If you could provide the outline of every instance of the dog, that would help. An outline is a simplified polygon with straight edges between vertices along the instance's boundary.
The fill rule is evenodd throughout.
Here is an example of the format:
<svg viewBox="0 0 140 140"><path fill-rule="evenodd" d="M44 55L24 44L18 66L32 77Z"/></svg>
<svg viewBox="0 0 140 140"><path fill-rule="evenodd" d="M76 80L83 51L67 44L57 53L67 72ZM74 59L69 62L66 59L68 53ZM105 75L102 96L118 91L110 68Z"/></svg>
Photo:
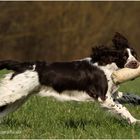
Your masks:
<svg viewBox="0 0 140 140"><path fill-rule="evenodd" d="M2 81L0 87L0 96L1 100L0 107L0 115L2 117L18 108L20 105L26 101L25 95L23 99L21 99L15 102L14 96L10 96L10 100L3 94L7 93L14 93L14 95L20 94L19 92L24 94L37 92L39 96L53 97L61 101L71 101L69 100L78 101L98 101L102 107L107 109L113 113L120 115L124 119L130 124L134 124L140 121L133 117L127 109L127 108L118 102L117 99L123 97L123 93L118 91L118 85L114 84L111 77L112 72L125 67L134 69L139 66L136 53L133 48L129 46L129 42L124 36L117 32L112 39L113 44L111 47L103 46L99 46L92 48L92 53L89 57L79 60L72 61L68 62L56 62L50 63L42 61L30 62L22 62L14 61L10 60L0 61L0 69L4 69L4 68L15 71L7 75ZM4 103L7 102L7 104Z"/></svg>

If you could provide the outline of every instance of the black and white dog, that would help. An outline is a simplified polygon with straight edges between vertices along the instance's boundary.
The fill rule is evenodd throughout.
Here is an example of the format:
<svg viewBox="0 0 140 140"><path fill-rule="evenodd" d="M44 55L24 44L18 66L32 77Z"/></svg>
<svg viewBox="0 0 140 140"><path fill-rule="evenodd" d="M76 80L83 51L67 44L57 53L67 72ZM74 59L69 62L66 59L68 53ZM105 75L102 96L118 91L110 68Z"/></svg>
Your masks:
<svg viewBox="0 0 140 140"><path fill-rule="evenodd" d="M133 68L137 68L139 65L135 51L129 45L127 39L120 34L116 33L113 39L113 44L111 48L104 46L93 48L91 56L87 58L75 61L67 62L57 62L51 63L39 61L35 62L20 62L8 60L9 61L0 61L0 70L5 68L9 70L13 70L14 72L7 75L2 81L0 87L0 99L4 99L0 101L0 102L5 102L8 100L5 95L12 92L18 95L22 92L26 94L27 93L37 90L38 94L42 96L51 96L57 98L58 100L65 101L71 100L78 101L91 101L98 100L102 106L126 119L130 124L134 124L140 121L133 117L125 107L116 100L124 95L118 91L118 86L114 84L111 78L112 72L124 67ZM12 108L18 108L12 106L6 105L2 106L2 103L0 103L0 109L1 113L0 115L3 116L14 109Z"/></svg>

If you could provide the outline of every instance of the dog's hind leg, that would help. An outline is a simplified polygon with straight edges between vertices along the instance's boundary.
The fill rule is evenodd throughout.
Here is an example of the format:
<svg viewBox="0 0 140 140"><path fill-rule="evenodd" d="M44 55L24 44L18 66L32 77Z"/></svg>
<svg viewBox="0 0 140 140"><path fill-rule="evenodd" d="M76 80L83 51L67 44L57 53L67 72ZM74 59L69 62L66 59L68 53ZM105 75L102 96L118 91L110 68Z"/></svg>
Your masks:
<svg viewBox="0 0 140 140"><path fill-rule="evenodd" d="M0 123L3 118L5 116L12 112L13 112L23 105L27 100L29 97L29 96L26 97L21 99L16 101L16 102L5 105L0 107Z"/></svg>

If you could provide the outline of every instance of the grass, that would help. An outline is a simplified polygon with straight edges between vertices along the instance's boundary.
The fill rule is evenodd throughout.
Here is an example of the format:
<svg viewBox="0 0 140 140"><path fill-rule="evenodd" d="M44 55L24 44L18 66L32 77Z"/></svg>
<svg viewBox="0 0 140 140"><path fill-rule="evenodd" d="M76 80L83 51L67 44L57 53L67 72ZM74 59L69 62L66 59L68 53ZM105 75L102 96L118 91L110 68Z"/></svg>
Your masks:
<svg viewBox="0 0 140 140"><path fill-rule="evenodd" d="M75 139L73 138L82 139L86 139L93 138L91 139L100 138L118 138L124 139L122 138L129 139L127 138L139 139L140 135L139 130L140 130L140 126L136 125L132 126L127 124L126 120L122 120L110 115L102 109L98 103L65 102L59 102L51 98L44 98L33 96L18 110L15 112L10 114L4 118L0 125L0 138L39 138L49 138L54 139L59 138L63 139L67 138ZM137 80L123 84L120 89L122 91L129 91L135 93L140 94L139 92L140 86L139 88L140 79L135 79ZM140 119L140 106L127 105L130 111L135 117ZM7 72L5 71L0 71L0 77Z"/></svg>

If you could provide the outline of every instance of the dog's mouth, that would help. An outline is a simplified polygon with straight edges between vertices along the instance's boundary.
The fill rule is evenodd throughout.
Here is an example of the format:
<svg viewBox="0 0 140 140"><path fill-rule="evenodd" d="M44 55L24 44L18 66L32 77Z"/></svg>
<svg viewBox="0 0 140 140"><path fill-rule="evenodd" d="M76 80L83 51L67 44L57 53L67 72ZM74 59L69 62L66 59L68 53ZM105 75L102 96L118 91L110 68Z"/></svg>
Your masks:
<svg viewBox="0 0 140 140"><path fill-rule="evenodd" d="M138 68L140 66L140 62L136 61L131 61L127 63L126 63L124 67L134 69Z"/></svg>

